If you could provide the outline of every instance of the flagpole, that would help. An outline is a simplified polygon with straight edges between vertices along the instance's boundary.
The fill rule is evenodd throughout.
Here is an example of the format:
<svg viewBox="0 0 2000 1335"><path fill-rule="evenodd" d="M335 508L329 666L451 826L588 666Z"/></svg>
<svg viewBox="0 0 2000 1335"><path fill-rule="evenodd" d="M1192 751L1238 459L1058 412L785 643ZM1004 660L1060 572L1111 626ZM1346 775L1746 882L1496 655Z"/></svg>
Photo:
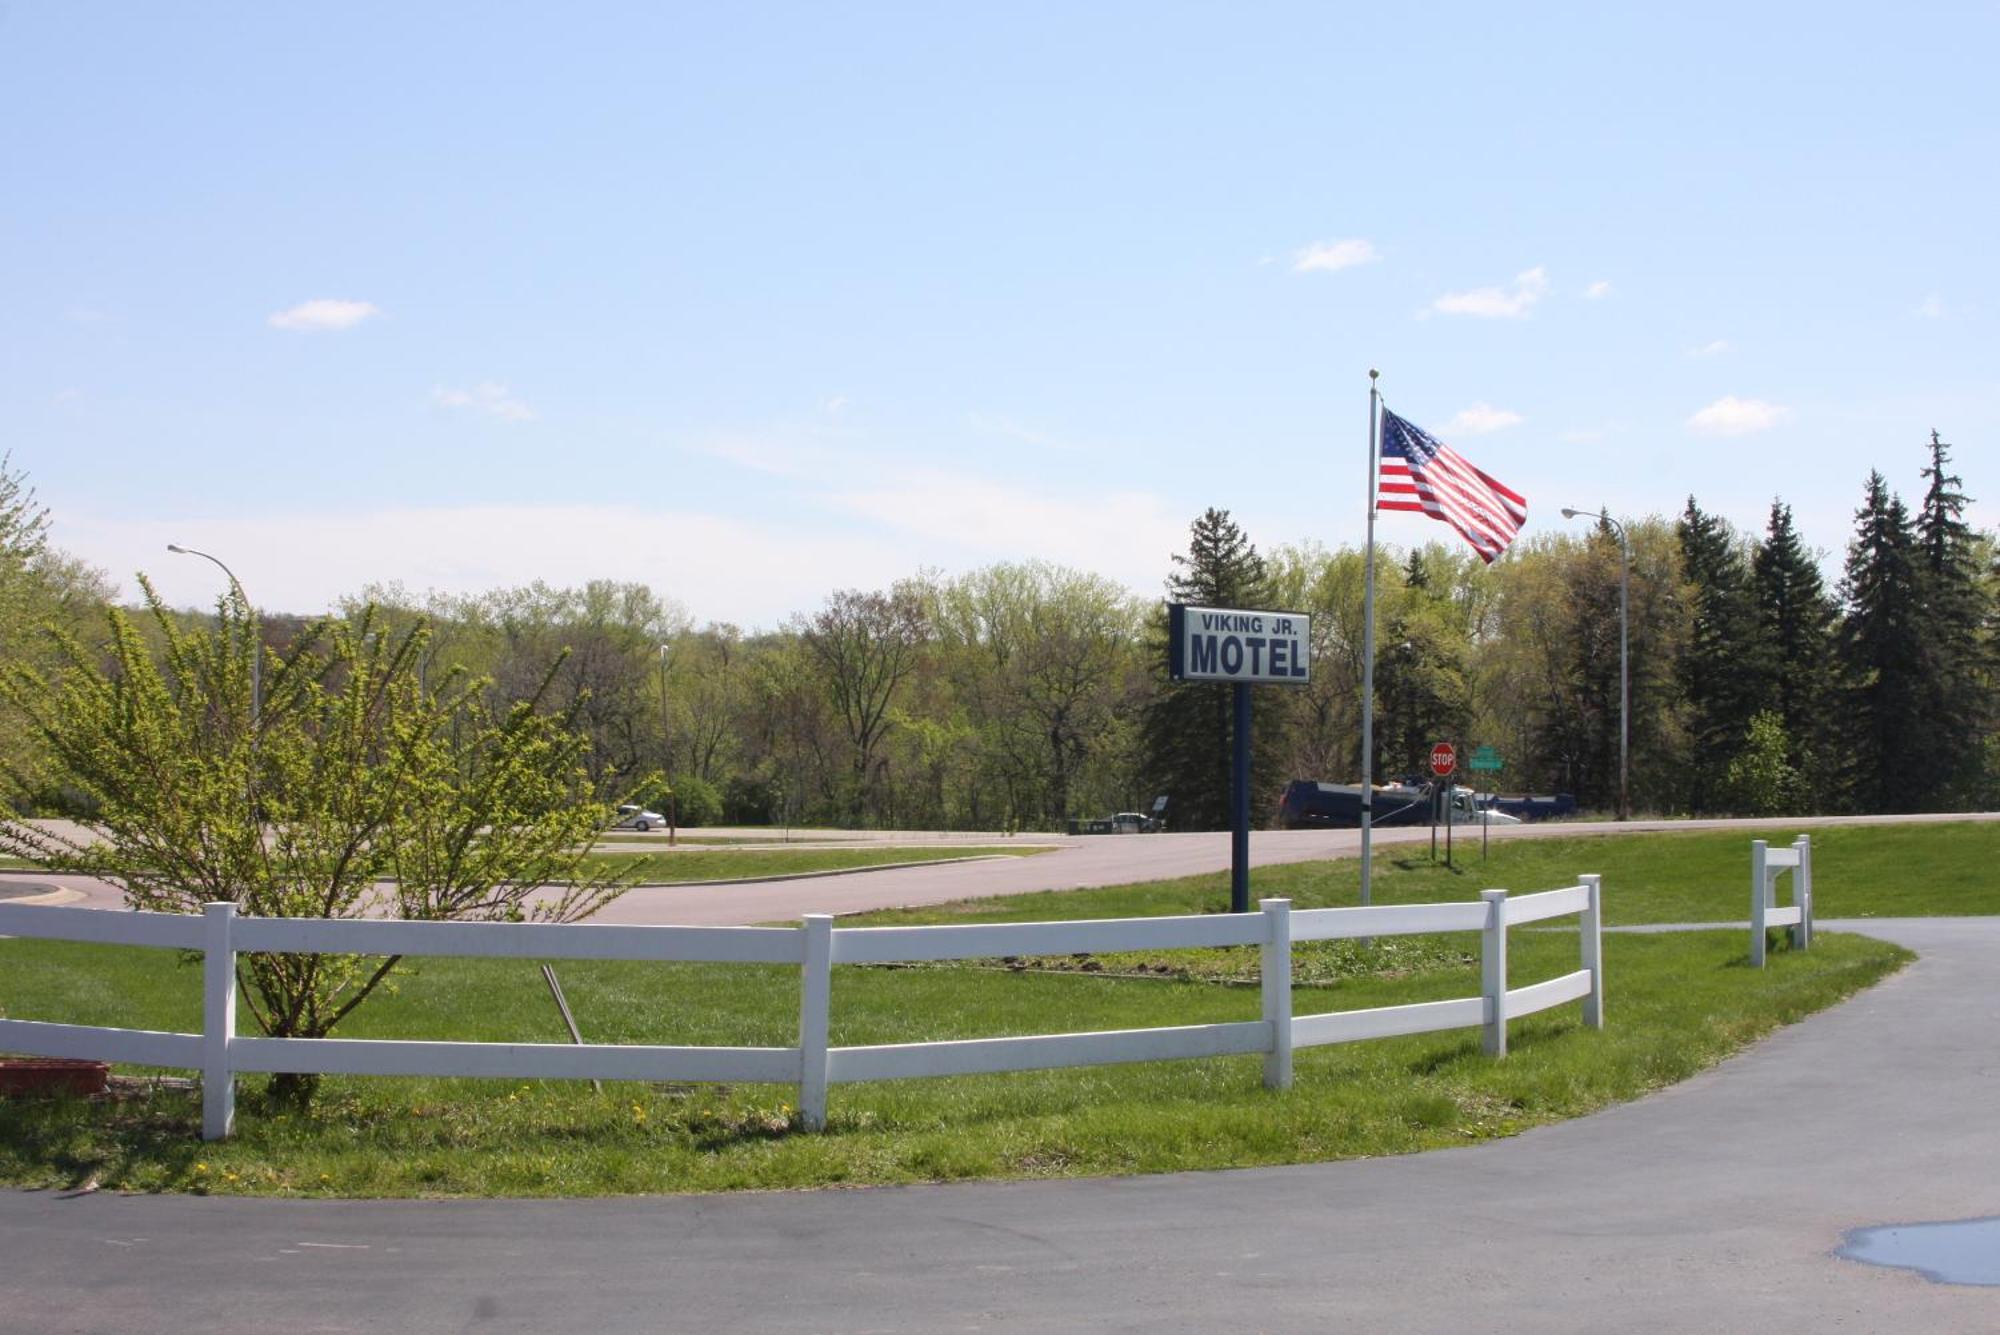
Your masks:
<svg viewBox="0 0 2000 1335"><path fill-rule="evenodd" d="M1369 442L1366 479L1367 520L1365 549L1362 708L1360 904L1367 907L1372 901L1372 820L1373 791L1372 754L1374 650L1375 627L1374 598L1375 528L1378 455L1379 394L1376 383L1380 371L1370 368Z"/></svg>

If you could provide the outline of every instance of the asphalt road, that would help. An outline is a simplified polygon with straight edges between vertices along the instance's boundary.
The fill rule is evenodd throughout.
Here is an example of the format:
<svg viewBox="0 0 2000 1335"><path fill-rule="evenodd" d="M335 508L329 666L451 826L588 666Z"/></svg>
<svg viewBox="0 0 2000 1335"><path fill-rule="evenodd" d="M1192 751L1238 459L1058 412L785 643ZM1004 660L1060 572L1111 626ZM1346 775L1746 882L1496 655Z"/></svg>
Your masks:
<svg viewBox="0 0 2000 1335"><path fill-rule="evenodd" d="M2000 919L1846 923L1918 949L1920 962L1862 996L1782 1032L1708 1073L1638 1102L1499 1142L1402 1158L1147 1178L607 1201L371 1202L0 1193L0 1328L9 1332L658 1331L1526 1331L1991 1332L2000 1328L2000 1289L1951 1287L1831 1256L1850 1227L2000 1214L2000 990Z"/></svg>
<svg viewBox="0 0 2000 1335"><path fill-rule="evenodd" d="M598 915L597 921L654 924L723 925L782 921L810 913L842 914L1042 890L1110 886L1227 870L1230 864L1229 835L1222 833L1087 836L1021 836L1019 843L1051 846L1051 851L1026 856L888 869L859 869L834 875L721 886L653 886L633 889ZM1710 820L1557 823L1493 828L1496 839L1735 828L1781 830L1786 840L1795 832L1835 825L2000 819L2000 812L1972 815L1797 818L1783 822ZM1356 830L1254 831L1250 839L1253 868L1315 859L1354 857L1360 846ZM33 873L35 880L62 885L70 902L104 908L123 908L122 897L114 887L82 878ZM1373 832L1377 846L1429 842L1428 828L1392 828ZM870 833L863 842L936 842L941 836L912 833ZM984 844L1005 843L1004 835L959 835L945 837ZM1460 827L1456 839L1477 842L1477 827Z"/></svg>

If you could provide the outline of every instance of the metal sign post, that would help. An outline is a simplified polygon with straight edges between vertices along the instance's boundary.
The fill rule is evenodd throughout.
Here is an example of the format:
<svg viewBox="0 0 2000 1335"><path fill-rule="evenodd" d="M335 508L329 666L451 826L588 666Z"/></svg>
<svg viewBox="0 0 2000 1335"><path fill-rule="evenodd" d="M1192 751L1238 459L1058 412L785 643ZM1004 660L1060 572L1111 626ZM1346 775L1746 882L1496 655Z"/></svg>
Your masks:
<svg viewBox="0 0 2000 1335"><path fill-rule="evenodd" d="M1247 913L1249 908L1249 783L1252 713L1250 686L1243 681L1232 686L1234 726L1232 778L1231 907L1232 913Z"/></svg>
<svg viewBox="0 0 2000 1335"><path fill-rule="evenodd" d="M1456 749L1449 741L1440 741L1432 747L1429 759L1430 768L1434 777L1434 789L1441 795L1442 801L1433 804L1434 813L1441 805L1446 828L1446 866L1451 867L1451 829L1453 822L1451 776L1456 772L1458 761ZM1433 858L1435 858L1435 822L1433 828Z"/></svg>
<svg viewBox="0 0 2000 1335"><path fill-rule="evenodd" d="M1489 772L1496 773L1502 769L1504 763L1491 745L1481 745L1467 761L1467 769L1474 772ZM1482 860L1486 859L1490 828L1491 800L1481 806L1482 818Z"/></svg>

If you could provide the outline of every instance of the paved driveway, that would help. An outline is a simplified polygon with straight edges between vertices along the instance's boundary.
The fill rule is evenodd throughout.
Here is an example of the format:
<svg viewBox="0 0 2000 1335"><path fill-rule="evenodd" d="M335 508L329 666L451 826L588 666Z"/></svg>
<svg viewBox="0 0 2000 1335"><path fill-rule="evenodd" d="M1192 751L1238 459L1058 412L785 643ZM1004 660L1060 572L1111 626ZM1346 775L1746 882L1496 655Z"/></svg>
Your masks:
<svg viewBox="0 0 2000 1335"><path fill-rule="evenodd" d="M1920 962L1862 996L1778 1034L1711 1072L1635 1103L1500 1142L1402 1158L1150 1178L575 1202L325 1202L0 1193L0 1328L10 1332L263 1331L1408 1331L1992 1332L2000 1329L2000 1289L1953 1288L1832 1258L1844 1230L1855 1226L2000 1214L2000 919L1873 920L1845 925L1917 948Z"/></svg>

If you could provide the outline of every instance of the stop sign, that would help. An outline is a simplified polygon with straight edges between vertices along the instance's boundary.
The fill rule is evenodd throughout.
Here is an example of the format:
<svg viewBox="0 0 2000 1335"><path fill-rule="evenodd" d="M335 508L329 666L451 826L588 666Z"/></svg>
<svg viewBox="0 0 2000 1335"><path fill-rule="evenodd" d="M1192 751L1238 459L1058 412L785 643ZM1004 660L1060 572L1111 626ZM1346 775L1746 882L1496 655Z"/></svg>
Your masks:
<svg viewBox="0 0 2000 1335"><path fill-rule="evenodd" d="M1439 742L1434 745L1430 753L1430 768L1435 776L1444 777L1451 775L1457 767L1457 754L1453 745L1448 742Z"/></svg>

